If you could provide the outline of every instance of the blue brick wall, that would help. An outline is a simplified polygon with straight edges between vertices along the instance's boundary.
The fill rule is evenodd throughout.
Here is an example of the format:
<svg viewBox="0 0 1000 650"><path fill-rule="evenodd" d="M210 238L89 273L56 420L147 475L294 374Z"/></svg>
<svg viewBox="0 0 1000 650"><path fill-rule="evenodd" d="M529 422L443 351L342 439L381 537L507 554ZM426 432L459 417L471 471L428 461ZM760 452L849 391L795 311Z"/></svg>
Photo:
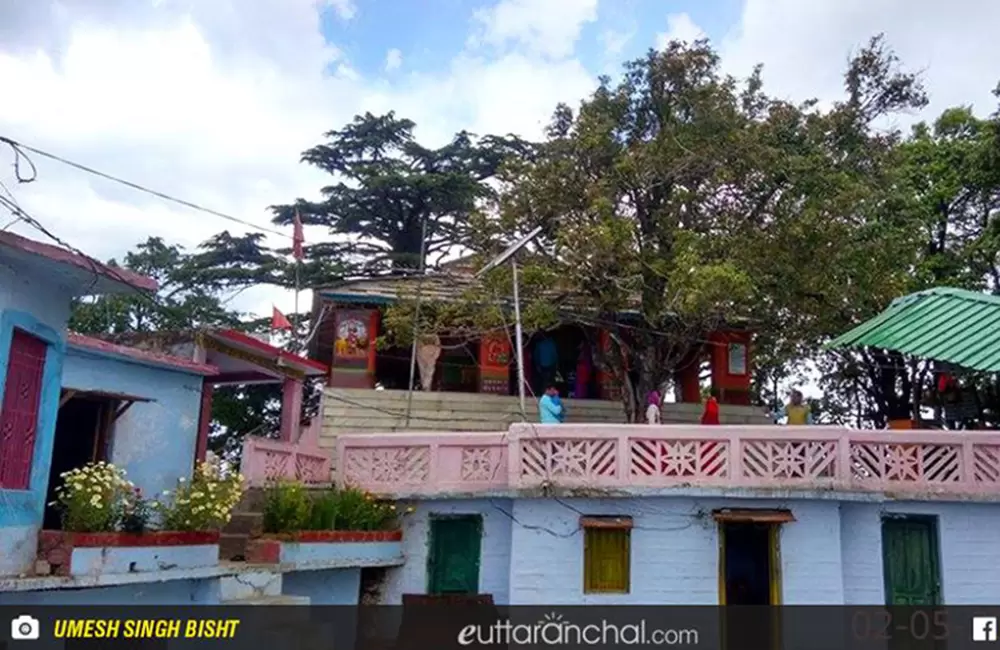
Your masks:
<svg viewBox="0 0 1000 650"><path fill-rule="evenodd" d="M428 522L430 514L482 514L485 523L479 592L492 593L499 604L691 604L714 605L719 601L719 533L710 513L719 508L790 508L796 520L781 526L780 547L783 603L791 605L884 604L881 540L881 519L887 513L939 516L943 597L948 605L989 604L1000 587L1000 504L940 503L855 503L824 499L772 500L678 497L647 497L623 499L549 499L424 501L406 522L404 536L405 566L391 570L384 602L398 604L403 593L426 593ZM583 535L579 527L580 514L632 516L633 520L631 594L583 594Z"/></svg>
<svg viewBox="0 0 1000 650"><path fill-rule="evenodd" d="M97 605L115 605L119 606L134 605L216 605L220 603L218 579L202 580L180 580L72 590L48 590L25 592L0 592L0 606Z"/></svg>
<svg viewBox="0 0 1000 650"><path fill-rule="evenodd" d="M194 461L201 401L202 376L121 361L70 347L66 355L62 375L63 388L100 391L148 398L155 401L134 403L115 424L110 461L126 470L128 477L150 498L175 488L178 478L190 477Z"/></svg>
<svg viewBox="0 0 1000 650"><path fill-rule="evenodd" d="M0 576L20 574L30 569L35 558L38 528L41 522L51 457L51 448L60 391L59 383L64 350L64 335L69 316L70 294L54 282L17 268L0 265L0 400L2 400L11 337L14 327L25 329L50 343L43 384L39 424L37 431L30 489L26 491L0 491L0 572Z"/></svg>
<svg viewBox="0 0 1000 650"><path fill-rule="evenodd" d="M430 534L429 516L433 514L477 514L483 517L482 555L480 573L480 592L493 594L495 603L502 605L509 604L508 596L511 564L512 502L505 499L452 500L424 501L416 504L416 512L406 516L403 522L403 554L406 560L403 566L389 569L382 593L384 604L400 604L403 594L426 594L427 582L427 552Z"/></svg>

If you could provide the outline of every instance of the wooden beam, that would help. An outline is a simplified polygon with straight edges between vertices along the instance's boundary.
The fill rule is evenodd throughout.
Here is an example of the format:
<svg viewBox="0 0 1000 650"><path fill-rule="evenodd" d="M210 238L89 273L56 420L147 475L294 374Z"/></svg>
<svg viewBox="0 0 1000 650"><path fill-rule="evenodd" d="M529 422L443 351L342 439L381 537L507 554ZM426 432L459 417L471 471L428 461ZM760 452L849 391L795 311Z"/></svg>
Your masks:
<svg viewBox="0 0 1000 650"><path fill-rule="evenodd" d="M584 528L624 529L633 529L633 521L631 517L605 516L584 516L580 518L580 526Z"/></svg>
<svg viewBox="0 0 1000 650"><path fill-rule="evenodd" d="M721 509L713 512L713 517L717 522L724 523L787 523L796 521L793 515L789 510L759 509Z"/></svg>
<svg viewBox="0 0 1000 650"><path fill-rule="evenodd" d="M112 422L116 422L133 405L136 401L126 401L119 406L115 412L113 417Z"/></svg>
<svg viewBox="0 0 1000 650"><path fill-rule="evenodd" d="M61 395L59 405L59 410L74 397L77 391L73 390L64 390Z"/></svg>

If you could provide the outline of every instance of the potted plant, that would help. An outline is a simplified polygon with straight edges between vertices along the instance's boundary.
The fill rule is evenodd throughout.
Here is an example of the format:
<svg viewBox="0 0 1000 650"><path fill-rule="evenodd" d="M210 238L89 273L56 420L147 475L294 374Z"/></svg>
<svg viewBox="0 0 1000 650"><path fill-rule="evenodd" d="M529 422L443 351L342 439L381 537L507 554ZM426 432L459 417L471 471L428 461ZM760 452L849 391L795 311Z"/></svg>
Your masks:
<svg viewBox="0 0 1000 650"><path fill-rule="evenodd" d="M58 575L95 575L105 573L126 573L212 566L218 563L219 532L242 495L242 476L205 463L199 465L190 481L182 478L172 498L164 502L147 500L127 478L124 470L106 462L96 462L65 473L61 476L63 483L57 490L54 505L62 512L62 530L42 530L39 539L39 558L49 564L49 571Z"/></svg>
<svg viewBox="0 0 1000 650"><path fill-rule="evenodd" d="M298 482L279 482L266 491L263 512L263 535L249 541L247 555L248 562L334 566L341 562L345 565L385 565L401 560L401 546L402 532L399 526L399 516L413 510L375 499L373 495L355 488L329 489L311 492Z"/></svg>

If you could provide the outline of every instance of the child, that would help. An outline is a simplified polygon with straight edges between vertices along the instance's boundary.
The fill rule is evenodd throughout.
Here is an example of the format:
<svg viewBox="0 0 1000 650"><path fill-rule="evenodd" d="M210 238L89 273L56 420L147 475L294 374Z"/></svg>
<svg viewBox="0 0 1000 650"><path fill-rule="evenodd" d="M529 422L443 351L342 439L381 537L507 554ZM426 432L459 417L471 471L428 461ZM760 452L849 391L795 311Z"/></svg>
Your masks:
<svg viewBox="0 0 1000 650"><path fill-rule="evenodd" d="M660 423L661 415L660 407L661 397L658 391L654 390L647 395L647 408L646 412L647 424L651 425Z"/></svg>

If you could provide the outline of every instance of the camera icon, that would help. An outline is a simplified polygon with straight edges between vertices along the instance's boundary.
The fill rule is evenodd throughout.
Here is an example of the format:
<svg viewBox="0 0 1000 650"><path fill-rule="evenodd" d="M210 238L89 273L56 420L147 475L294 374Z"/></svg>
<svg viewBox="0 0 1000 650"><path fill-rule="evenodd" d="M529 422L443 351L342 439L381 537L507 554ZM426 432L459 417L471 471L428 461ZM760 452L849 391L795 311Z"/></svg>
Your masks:
<svg viewBox="0 0 1000 650"><path fill-rule="evenodd" d="M28 615L22 615L15 618L11 621L11 636L12 640L35 640L39 639L40 625L38 619Z"/></svg>

